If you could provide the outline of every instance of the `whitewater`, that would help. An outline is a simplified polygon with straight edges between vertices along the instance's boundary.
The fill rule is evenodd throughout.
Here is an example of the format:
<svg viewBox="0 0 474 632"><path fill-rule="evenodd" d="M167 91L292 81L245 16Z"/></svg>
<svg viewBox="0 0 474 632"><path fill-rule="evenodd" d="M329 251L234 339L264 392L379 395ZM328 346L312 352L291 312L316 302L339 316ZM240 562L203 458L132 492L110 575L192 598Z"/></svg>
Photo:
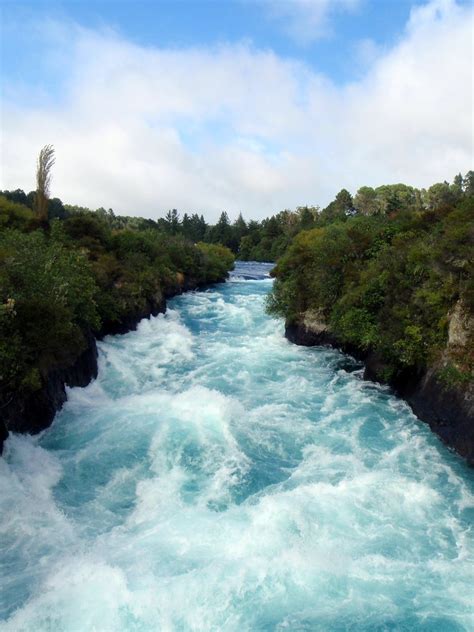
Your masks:
<svg viewBox="0 0 474 632"><path fill-rule="evenodd" d="M49 429L36 436L10 436L0 463L0 628L1 632L230 631L460 631L473 630L473 471L434 436L389 389L363 380L359 363L333 349L296 347L285 340L283 322L265 315L265 297L271 287L267 264L239 264L228 282L203 291L184 294L170 301L167 313L141 322L136 331L99 342L99 378L85 388L69 389L68 401Z"/></svg>

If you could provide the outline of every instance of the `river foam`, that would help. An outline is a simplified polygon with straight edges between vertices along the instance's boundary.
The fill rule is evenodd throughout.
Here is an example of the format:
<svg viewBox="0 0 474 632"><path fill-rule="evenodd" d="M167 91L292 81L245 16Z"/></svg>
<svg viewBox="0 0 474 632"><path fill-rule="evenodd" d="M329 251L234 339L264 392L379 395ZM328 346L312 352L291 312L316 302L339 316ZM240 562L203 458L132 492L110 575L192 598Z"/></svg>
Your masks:
<svg viewBox="0 0 474 632"><path fill-rule="evenodd" d="M237 269L235 282L172 299L168 313L141 323L136 331L100 342L99 379L84 389L70 389L68 401L51 428L38 437L12 436L6 443L5 459L0 459L2 596L0 631L262 631L266 630L365 631L399 630L442 631L472 630L472 471L443 445L388 389L362 381L357 363L334 350L296 347L284 340L282 323L264 315L264 297L269 288L268 267L246 264Z"/></svg>

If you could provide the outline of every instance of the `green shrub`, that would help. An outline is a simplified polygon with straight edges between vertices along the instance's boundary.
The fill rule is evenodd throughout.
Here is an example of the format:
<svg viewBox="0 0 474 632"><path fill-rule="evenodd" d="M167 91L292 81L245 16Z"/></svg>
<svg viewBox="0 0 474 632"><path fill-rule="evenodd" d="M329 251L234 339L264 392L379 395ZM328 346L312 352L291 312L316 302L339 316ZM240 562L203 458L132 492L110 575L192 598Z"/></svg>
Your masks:
<svg viewBox="0 0 474 632"><path fill-rule="evenodd" d="M385 363L388 374L392 375L407 368L422 369L439 356L447 343L448 314L461 296L466 308L474 312L474 198L465 197L449 206L445 204L437 210L421 210L418 201L410 208L406 205L397 213L349 217L343 223L338 219L321 227L298 233L274 269L275 283L266 308L294 323L306 309L315 309L322 313L338 338L361 349L374 351Z"/></svg>

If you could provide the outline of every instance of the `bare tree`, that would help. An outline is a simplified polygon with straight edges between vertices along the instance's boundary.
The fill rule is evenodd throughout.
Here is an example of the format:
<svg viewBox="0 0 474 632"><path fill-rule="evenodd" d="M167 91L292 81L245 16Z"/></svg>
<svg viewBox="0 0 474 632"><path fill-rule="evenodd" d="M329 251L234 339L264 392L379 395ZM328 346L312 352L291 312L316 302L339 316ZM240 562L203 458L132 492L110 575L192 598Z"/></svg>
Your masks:
<svg viewBox="0 0 474 632"><path fill-rule="evenodd" d="M38 217L42 222L47 223L48 221L48 205L50 189L51 175L51 169L55 162L54 149L52 145L45 145L41 150L38 158L36 176L37 186L35 200L35 209Z"/></svg>

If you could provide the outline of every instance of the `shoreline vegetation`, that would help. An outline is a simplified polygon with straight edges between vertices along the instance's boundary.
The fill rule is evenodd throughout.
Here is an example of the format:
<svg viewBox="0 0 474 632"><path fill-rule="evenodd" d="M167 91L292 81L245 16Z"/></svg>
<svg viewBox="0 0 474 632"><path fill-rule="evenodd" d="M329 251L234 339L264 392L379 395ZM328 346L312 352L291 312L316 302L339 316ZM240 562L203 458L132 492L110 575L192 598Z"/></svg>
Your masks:
<svg viewBox="0 0 474 632"><path fill-rule="evenodd" d="M0 451L9 432L37 432L49 426L66 399L65 386L84 386L97 375L96 338L133 330L141 319L165 311L167 298L185 291L223 281L234 264L234 256L229 249L218 244L195 243L181 235L170 235L143 220L116 226L111 215L81 209L62 213L60 200L50 199L39 183L37 192L28 198L22 191L4 192L0 197L0 415Z"/></svg>
<svg viewBox="0 0 474 632"><path fill-rule="evenodd" d="M295 211L285 210L265 220L245 222L241 214L232 224L224 211L215 225L209 225L198 213L180 215L175 208L158 220L118 216L111 210L72 206L48 195L55 150L46 145L38 161L37 190L26 195L21 189L0 192L0 449L9 431L37 432L47 427L66 399L65 386L85 386L97 373L96 339L134 329L141 319L165 311L167 298L184 291L223 281L236 260L273 261L275 282L267 302L268 312L285 318L287 338L298 344L335 346L366 361L366 378L389 384L411 405L415 413L470 462L474 462L474 274L474 172L457 176L452 184L443 182L422 191L402 184L360 188L354 197L343 188L326 208L298 207Z"/></svg>
<svg viewBox="0 0 474 632"><path fill-rule="evenodd" d="M353 201L330 217L317 216L313 228L297 234L272 272L275 282L267 304L268 312L285 318L287 338L297 344L335 346L365 361L365 378L388 384L409 403L417 416L428 423L435 432L470 463L474 462L474 175L471 171L465 177L457 176L452 184L440 183L423 193L402 185L361 189Z"/></svg>

